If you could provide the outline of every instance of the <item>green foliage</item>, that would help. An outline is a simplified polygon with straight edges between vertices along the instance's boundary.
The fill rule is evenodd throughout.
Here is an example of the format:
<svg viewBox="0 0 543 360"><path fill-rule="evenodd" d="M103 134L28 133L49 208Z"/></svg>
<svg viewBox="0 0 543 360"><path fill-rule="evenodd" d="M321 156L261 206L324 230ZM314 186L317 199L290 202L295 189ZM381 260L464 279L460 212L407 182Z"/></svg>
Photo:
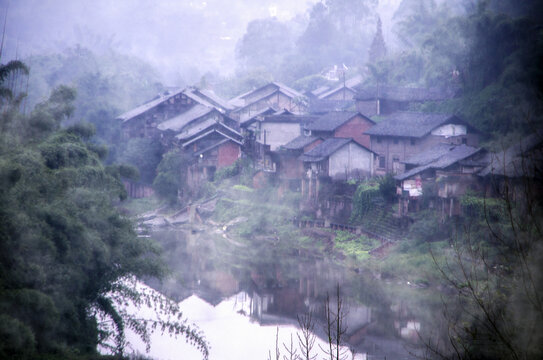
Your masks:
<svg viewBox="0 0 543 360"><path fill-rule="evenodd" d="M231 178L235 176L240 176L240 183L244 185L249 185L251 181L252 171L253 171L249 160L240 158L236 160L236 162L230 166L224 167L216 171L214 175L214 182L220 182L226 179Z"/></svg>
<svg viewBox="0 0 543 360"><path fill-rule="evenodd" d="M141 181L147 184L151 184L156 175L157 168L162 158L162 146L158 140L146 138L131 138L120 147L117 162L128 164L137 167L140 173Z"/></svg>
<svg viewBox="0 0 543 360"><path fill-rule="evenodd" d="M58 130L59 126L73 112L74 90L61 86L52 93L50 99L39 104L29 116L12 113L5 115L21 121L0 134L0 263L0 358L34 359L39 358L80 358L97 356L97 345L113 340L116 354L122 357L124 345L124 330L130 328L147 339L153 324L143 323L123 312L122 307L131 301L138 303L142 297L137 291L132 291L119 285L128 278L161 277L165 274L165 268L159 257L160 250L150 239L137 237L130 220L121 215L112 205L127 196L120 176L133 175L133 169L123 166L104 167L100 160L100 151L95 144L88 143L93 130L83 125L75 125L63 130ZM207 343L194 329L175 320L154 323L185 336L207 356ZM96 310L100 310L105 319L116 323L116 333L105 332L99 327ZM37 118L50 125L44 126L37 125ZM120 301L106 300L112 297Z"/></svg>
<svg viewBox="0 0 543 360"><path fill-rule="evenodd" d="M359 236L343 231L337 231L334 242L335 247L340 250L346 255L352 257L355 261L360 262L368 260L370 256L368 252L375 247L379 246L380 242L377 240L371 239L365 236Z"/></svg>
<svg viewBox="0 0 543 360"><path fill-rule="evenodd" d="M461 204L463 212L469 218L481 220L487 219L491 222L499 221L507 217L507 205L504 200L496 198L488 198L472 193L466 193L461 199Z"/></svg>
<svg viewBox="0 0 543 360"><path fill-rule="evenodd" d="M381 195L386 201L391 202L395 200L396 196L396 182L394 178L390 173L379 179L379 191Z"/></svg>
<svg viewBox="0 0 543 360"><path fill-rule="evenodd" d="M162 159L157 168L157 175L153 182L153 187L159 196L167 200L171 203L177 202L178 198L178 192L182 189L186 182L188 159L183 155L181 151L175 149L163 155Z"/></svg>
<svg viewBox="0 0 543 360"><path fill-rule="evenodd" d="M443 240L449 237L451 233L445 224L443 224L434 210L428 210L426 211L422 211L416 214L414 223L409 229L408 238L418 244Z"/></svg>
<svg viewBox="0 0 543 360"><path fill-rule="evenodd" d="M352 203L352 211L350 221L355 222L360 221L367 213L373 209L373 202L376 197L380 196L380 191L378 185L374 183L368 183L364 182L359 184L354 195Z"/></svg>

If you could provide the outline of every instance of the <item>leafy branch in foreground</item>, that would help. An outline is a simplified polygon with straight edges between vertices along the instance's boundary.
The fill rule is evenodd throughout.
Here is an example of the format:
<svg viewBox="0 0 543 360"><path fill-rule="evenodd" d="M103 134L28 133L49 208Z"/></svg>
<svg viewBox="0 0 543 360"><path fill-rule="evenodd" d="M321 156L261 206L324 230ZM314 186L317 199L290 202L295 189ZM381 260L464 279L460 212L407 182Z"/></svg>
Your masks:
<svg viewBox="0 0 543 360"><path fill-rule="evenodd" d="M185 341L202 353L204 359L209 359L209 345L201 331L193 324L189 324L187 320L182 317L178 304L161 294L138 283L135 278L128 278L116 283L110 294L101 300L94 309L96 316L102 319L99 325L101 330L101 345L113 353L122 356L129 345L125 337L125 330L129 329L139 336L146 346L146 351L149 352L151 347L151 335L158 331L162 334L168 334L175 337L184 337Z"/></svg>

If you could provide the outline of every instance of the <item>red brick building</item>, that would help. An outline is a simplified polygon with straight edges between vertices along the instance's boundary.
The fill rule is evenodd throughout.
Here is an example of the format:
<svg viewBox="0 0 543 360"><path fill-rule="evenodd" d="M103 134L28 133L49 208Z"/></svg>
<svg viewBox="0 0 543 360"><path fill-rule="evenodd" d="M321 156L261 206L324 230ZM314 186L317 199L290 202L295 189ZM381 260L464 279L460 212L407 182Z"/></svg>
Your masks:
<svg viewBox="0 0 543 360"><path fill-rule="evenodd" d="M321 116L311 123L307 125L305 129L311 133L311 135L326 138L334 137L339 138L351 138L360 144L368 148L370 147L370 137L364 133L376 124L375 122L358 112L341 111L339 112L331 112Z"/></svg>

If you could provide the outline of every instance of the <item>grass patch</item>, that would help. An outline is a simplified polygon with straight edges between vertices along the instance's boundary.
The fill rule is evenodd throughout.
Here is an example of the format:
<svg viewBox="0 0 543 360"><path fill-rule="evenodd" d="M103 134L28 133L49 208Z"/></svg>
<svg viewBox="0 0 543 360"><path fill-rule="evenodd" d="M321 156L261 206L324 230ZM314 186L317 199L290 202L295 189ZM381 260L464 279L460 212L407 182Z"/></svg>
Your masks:
<svg viewBox="0 0 543 360"><path fill-rule="evenodd" d="M380 245L379 241L368 237L363 235L359 236L345 231L336 231L336 236L334 242L334 247L339 250L343 252L346 256L350 257L359 262L367 261L370 257L369 252L372 249Z"/></svg>

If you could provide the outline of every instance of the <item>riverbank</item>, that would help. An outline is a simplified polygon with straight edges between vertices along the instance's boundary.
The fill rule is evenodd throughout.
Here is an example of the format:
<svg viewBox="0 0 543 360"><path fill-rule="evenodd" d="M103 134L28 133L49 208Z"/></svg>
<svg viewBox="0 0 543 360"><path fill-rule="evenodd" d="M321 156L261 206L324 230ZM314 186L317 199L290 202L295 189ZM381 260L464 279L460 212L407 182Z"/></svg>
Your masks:
<svg viewBox="0 0 543 360"><path fill-rule="evenodd" d="M372 256L370 251L381 244L379 240L349 232L316 228L300 228L291 220L298 215L299 201L295 194L286 193L280 198L270 189L262 191L234 185L232 181L228 186L221 185L220 191L207 198L179 208L158 205L158 209L138 215L140 236L152 236L161 244L173 275L162 284L151 284L178 301L195 294L213 304L242 290L249 292L264 303L272 299L280 299L267 309L270 313L295 318L296 314L303 313L313 306L317 310L336 283L340 284L353 309L372 308L370 319L352 325L350 336L358 334L352 345L363 347L371 336L394 340L402 338L409 342L417 343L419 331L422 335L432 327L441 304L440 285L428 248L404 242L393 244L385 256Z"/></svg>

